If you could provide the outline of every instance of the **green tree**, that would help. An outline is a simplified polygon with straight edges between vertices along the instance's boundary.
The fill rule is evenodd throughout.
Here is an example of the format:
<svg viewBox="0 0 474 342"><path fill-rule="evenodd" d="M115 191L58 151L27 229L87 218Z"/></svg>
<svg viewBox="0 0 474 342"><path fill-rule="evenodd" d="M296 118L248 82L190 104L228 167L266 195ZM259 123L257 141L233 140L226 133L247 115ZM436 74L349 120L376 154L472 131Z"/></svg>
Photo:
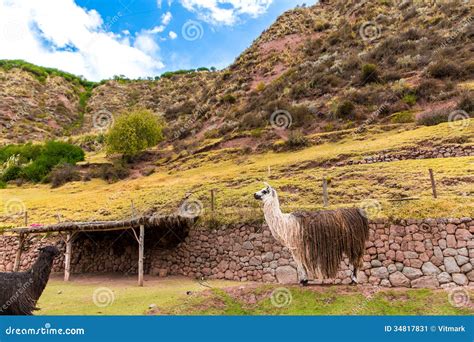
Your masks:
<svg viewBox="0 0 474 342"><path fill-rule="evenodd" d="M142 109L126 113L119 117L109 132L107 139L107 151L110 153L121 153L125 157L133 157L148 148L154 146L159 142L163 140L162 125L160 121L151 111Z"/></svg>

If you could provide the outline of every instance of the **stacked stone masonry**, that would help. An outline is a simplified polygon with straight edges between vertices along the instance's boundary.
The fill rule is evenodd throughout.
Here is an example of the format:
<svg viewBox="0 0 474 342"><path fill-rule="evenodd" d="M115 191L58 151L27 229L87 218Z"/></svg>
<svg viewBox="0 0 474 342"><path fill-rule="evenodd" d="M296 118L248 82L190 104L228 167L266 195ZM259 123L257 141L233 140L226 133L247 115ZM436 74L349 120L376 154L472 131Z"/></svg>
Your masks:
<svg viewBox="0 0 474 342"><path fill-rule="evenodd" d="M366 245L366 252L363 259L364 265L357 275L359 283L367 283L388 287L423 287L474 286L474 220L470 218L451 219L402 220L396 223L378 221L370 223L370 238ZM152 248L153 244L146 249L145 260L145 272L153 276L181 275L198 278L289 283L296 282L296 273L295 264L288 250L277 243L266 226L250 226L244 225L240 227L228 226L215 230L204 228L194 228L184 242L172 249ZM75 245L72 261L72 274L117 272L131 275L137 272L138 255L136 243L131 236L129 246L115 246L111 240L92 241L93 235ZM12 271L18 241L14 236L0 236L0 271ZM64 251L64 243L38 237L29 240L21 261L21 269L27 269L35 260L38 247L57 242L60 248ZM315 282L327 284L350 284L350 269L344 261L336 278ZM55 261L54 272L63 271L63 255Z"/></svg>
<svg viewBox="0 0 474 342"><path fill-rule="evenodd" d="M362 164L369 164L383 162L389 162L412 159L421 159L444 158L455 157L474 156L474 146L456 144L458 145L441 146L437 146L430 148L424 148L414 147L399 151L384 151L375 155L365 157L361 160L357 160L341 161L335 164L336 166L340 166Z"/></svg>

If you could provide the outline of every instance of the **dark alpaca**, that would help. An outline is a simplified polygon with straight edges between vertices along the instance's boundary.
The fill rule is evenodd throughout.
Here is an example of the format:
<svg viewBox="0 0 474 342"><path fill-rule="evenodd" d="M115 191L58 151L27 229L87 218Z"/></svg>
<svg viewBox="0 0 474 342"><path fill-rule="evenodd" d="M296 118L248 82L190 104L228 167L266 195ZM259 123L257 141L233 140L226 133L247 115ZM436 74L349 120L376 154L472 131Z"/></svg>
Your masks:
<svg viewBox="0 0 474 342"><path fill-rule="evenodd" d="M48 246L39 249L40 252L37 261L27 272L0 273L0 315L32 315L34 310L38 310L36 304L44 290L48 281L52 267L54 258L59 254L59 250L53 246Z"/></svg>

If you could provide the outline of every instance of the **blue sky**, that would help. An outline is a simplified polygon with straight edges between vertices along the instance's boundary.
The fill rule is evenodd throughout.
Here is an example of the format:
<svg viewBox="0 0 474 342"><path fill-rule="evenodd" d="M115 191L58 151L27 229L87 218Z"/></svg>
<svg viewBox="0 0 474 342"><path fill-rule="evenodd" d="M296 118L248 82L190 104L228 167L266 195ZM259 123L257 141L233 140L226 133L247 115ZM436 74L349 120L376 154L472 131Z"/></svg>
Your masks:
<svg viewBox="0 0 474 342"><path fill-rule="evenodd" d="M284 11L304 3L312 4L316 1L286 0L100 0L0 0L0 58L19 58L38 64L58 68L96 80L123 74L132 78L154 76L165 71L214 66L218 68L226 67L244 50Z"/></svg>

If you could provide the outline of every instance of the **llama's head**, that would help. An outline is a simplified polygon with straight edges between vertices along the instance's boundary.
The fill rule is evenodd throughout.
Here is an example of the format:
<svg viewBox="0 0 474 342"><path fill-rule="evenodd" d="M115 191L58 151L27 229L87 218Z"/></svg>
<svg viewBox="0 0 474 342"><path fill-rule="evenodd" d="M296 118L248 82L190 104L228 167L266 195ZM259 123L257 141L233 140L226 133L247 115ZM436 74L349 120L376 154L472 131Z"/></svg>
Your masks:
<svg viewBox="0 0 474 342"><path fill-rule="evenodd" d="M267 183L264 183L266 187L259 191L254 194L254 198L258 200L262 200L263 202L272 201L277 199L277 194L275 190Z"/></svg>
<svg viewBox="0 0 474 342"><path fill-rule="evenodd" d="M60 254L60 253L57 247L53 246L44 246L46 247L39 248L40 254L42 256L53 258Z"/></svg>

